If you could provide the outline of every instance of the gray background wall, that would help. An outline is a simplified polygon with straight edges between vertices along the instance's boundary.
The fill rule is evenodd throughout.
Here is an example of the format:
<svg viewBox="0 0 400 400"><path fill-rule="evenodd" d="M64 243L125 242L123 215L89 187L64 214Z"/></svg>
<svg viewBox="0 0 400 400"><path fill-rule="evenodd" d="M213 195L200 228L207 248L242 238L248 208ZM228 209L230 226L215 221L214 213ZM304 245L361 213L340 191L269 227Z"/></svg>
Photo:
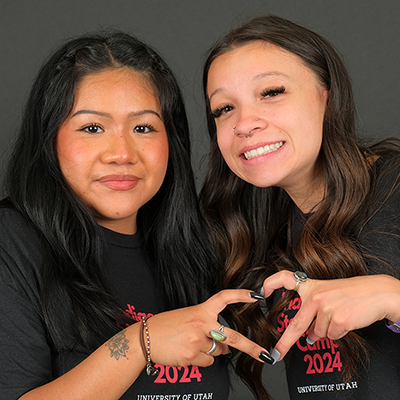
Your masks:
<svg viewBox="0 0 400 400"><path fill-rule="evenodd" d="M206 49L220 36L233 26L250 17L267 13L275 14L292 20L316 31L330 40L344 57L353 80L360 123L359 127L364 136L376 139L387 136L399 136L400 118L398 117L400 85L398 77L400 70L400 2L396 0L203 0L196 1L177 0L0 0L0 180L3 174L3 166L19 123L21 109L33 78L45 56L66 38L99 28L112 27L130 32L156 47L171 65L182 84L187 104L193 141L194 169L200 182L204 168L204 157L208 146L205 130L200 82L202 60ZM281 365L265 367L265 380L276 400L288 399ZM234 387L233 399L247 400L253 398L238 382Z"/></svg>

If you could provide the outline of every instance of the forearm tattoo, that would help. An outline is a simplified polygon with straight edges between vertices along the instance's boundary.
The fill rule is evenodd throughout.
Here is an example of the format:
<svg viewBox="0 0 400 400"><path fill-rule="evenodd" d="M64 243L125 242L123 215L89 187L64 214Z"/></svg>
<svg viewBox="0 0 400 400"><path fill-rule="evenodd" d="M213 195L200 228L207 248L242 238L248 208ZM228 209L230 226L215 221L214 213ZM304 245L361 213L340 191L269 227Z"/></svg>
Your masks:
<svg viewBox="0 0 400 400"><path fill-rule="evenodd" d="M126 339L125 335L125 331L121 331L114 336L105 344L110 350L110 358L115 357L117 361L121 357L127 357L126 353L129 348L128 343L130 342Z"/></svg>

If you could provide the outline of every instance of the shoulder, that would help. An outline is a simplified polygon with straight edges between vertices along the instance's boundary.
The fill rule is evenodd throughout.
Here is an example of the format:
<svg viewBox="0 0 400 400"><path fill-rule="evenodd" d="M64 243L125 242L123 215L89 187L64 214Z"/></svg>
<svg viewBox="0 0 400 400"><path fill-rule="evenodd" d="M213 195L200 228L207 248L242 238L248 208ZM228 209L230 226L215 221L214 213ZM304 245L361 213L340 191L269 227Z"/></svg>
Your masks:
<svg viewBox="0 0 400 400"><path fill-rule="evenodd" d="M387 195L396 193L396 191L399 196L400 180L400 155L382 155L376 160L374 164L371 168L372 178L372 182L378 195L387 193Z"/></svg>
<svg viewBox="0 0 400 400"><path fill-rule="evenodd" d="M37 232L29 221L18 211L12 207L8 207L0 206L0 277L1 283L10 282L15 282L15 279L31 280L35 276L35 282L40 273L40 266L42 262L42 250L41 241Z"/></svg>
<svg viewBox="0 0 400 400"><path fill-rule="evenodd" d="M8 207L0 206L0 230L1 244L2 246L16 244L23 244L27 246L30 244L36 249L40 241L39 236L37 232L30 221L22 215L19 211L12 207Z"/></svg>
<svg viewBox="0 0 400 400"><path fill-rule="evenodd" d="M375 273L388 273L392 274L394 270L397 270L397 261L400 256L400 225L398 221L400 220L400 156L396 155L384 155L379 157L371 168L371 174L372 180L370 201L366 210L366 214L362 224L362 228L359 239L363 247L367 253L374 256L369 258L369 264Z"/></svg>

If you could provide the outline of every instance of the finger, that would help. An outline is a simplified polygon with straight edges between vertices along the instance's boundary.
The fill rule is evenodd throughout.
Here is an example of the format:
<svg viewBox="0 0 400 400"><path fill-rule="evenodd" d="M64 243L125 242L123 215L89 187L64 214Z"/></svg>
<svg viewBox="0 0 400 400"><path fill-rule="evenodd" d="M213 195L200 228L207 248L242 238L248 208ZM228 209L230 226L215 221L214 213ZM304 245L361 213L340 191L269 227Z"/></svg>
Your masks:
<svg viewBox="0 0 400 400"><path fill-rule="evenodd" d="M229 304L240 303L253 303L258 301L258 299L251 297L251 291L244 289L232 289L220 291L216 294L203 303L207 308L212 315L217 315Z"/></svg>
<svg viewBox="0 0 400 400"><path fill-rule="evenodd" d="M345 326L333 320L331 320L326 330L326 335L324 336L330 339L335 340L336 340L340 339L346 335L349 331Z"/></svg>
<svg viewBox="0 0 400 400"><path fill-rule="evenodd" d="M314 322L310 326L308 336L310 342L314 342L322 338L336 339L342 334L343 330L338 327L332 320L332 312L330 307L321 307L317 310L317 314ZM340 332L337 334L334 332Z"/></svg>
<svg viewBox="0 0 400 400"><path fill-rule="evenodd" d="M327 328L323 327L315 321L309 328L308 336L306 338L307 342L311 345L322 338L328 338L333 340L337 340L343 337L348 334L349 330L347 330L331 322L327 324Z"/></svg>
<svg viewBox="0 0 400 400"><path fill-rule="evenodd" d="M311 345L313 345L316 341L320 340L320 339L325 336L320 336L315 333L315 321L314 321L309 328L307 337L306 338L307 343Z"/></svg>
<svg viewBox="0 0 400 400"><path fill-rule="evenodd" d="M290 322L288 326L277 343L275 347L275 354L274 358L279 358L275 361L281 360L286 354L296 341L305 333L312 323L314 318L315 314L314 310L309 308L300 308L300 309L294 318ZM277 353L279 353L279 357L276 357Z"/></svg>
<svg viewBox="0 0 400 400"><path fill-rule="evenodd" d="M293 276L293 272L285 270L274 274L269 277L264 281L263 285L264 297L268 297L272 294L274 290L284 287L288 290L293 290L297 283ZM303 284L300 284L299 287L300 288ZM310 281L310 279L307 280Z"/></svg>
<svg viewBox="0 0 400 400"><path fill-rule="evenodd" d="M207 367L211 366L214 362L215 358L203 352L200 352L191 360L190 365L195 365L199 367ZM188 365L190 364L185 364Z"/></svg>
<svg viewBox="0 0 400 400"><path fill-rule="evenodd" d="M209 341L209 347L208 351L205 352L206 354L211 356L216 357L220 355L225 355L230 353L229 346L221 342L219 342L214 339L211 341Z"/></svg>
<svg viewBox="0 0 400 400"><path fill-rule="evenodd" d="M210 348L206 353L206 354L211 355L212 355L216 352L217 348L217 344L218 342L214 339L212 339L212 344Z"/></svg>
<svg viewBox="0 0 400 400"><path fill-rule="evenodd" d="M274 361L267 351L262 347L252 341L236 331L226 327L222 328L227 338L223 340L223 344L228 346L233 347L242 352L246 353L258 361L267 363L272 364Z"/></svg>
<svg viewBox="0 0 400 400"><path fill-rule="evenodd" d="M231 353L231 350L230 350L228 345L222 343L221 346L221 353L222 355L226 355Z"/></svg>
<svg viewBox="0 0 400 400"><path fill-rule="evenodd" d="M329 307L320 307L314 322L310 327L309 332L309 337L311 341L316 341L322 338L330 338L328 339L336 340L344 336L348 333L348 327L345 316L341 313L335 313L333 308Z"/></svg>

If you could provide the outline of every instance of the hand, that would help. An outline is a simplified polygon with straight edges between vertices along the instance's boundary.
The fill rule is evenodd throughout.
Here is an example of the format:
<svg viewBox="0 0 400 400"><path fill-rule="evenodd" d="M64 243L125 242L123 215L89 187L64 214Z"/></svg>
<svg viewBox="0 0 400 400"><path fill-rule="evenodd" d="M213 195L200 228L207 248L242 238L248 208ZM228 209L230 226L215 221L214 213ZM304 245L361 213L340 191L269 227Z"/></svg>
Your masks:
<svg viewBox="0 0 400 400"><path fill-rule="evenodd" d="M267 353L265 349L230 328L224 327L224 332L228 338L224 341L217 342L217 348L211 355L207 354L213 345L213 341L209 333L211 329L218 329L220 325L217 320L218 315L227 305L239 302L250 303L258 301L250 296L250 290L225 290L218 293L203 303L195 306L174 310L155 315L147 321L151 346L151 357L153 362L170 366L179 366L194 365L206 367L211 365L214 361L214 356L229 353L229 345L248 354L259 361L262 361L259 357L261 352Z"/></svg>
<svg viewBox="0 0 400 400"><path fill-rule="evenodd" d="M302 300L300 309L292 320L275 347L280 354L279 360L283 358L294 343L308 330L308 339L315 342L321 338L328 338L334 340L340 339L350 331L368 326L377 321L386 318L396 321L400 318L398 307L400 299L400 281L388 275L370 275L343 279L325 280L315 280L309 279L299 285L298 292ZM293 272L287 271L281 271L266 279L263 286L265 297L270 296L274 290L283 287L292 291L296 283L293 277Z"/></svg>

